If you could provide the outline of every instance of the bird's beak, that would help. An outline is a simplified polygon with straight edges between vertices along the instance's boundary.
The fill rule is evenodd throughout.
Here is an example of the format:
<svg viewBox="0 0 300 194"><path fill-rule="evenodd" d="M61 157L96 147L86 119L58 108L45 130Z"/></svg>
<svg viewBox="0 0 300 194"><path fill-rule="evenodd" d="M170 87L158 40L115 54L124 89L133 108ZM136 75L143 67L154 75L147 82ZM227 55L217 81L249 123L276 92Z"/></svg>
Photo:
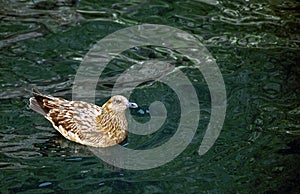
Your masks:
<svg viewBox="0 0 300 194"><path fill-rule="evenodd" d="M127 106L130 108L138 108L138 105L136 103L128 102Z"/></svg>

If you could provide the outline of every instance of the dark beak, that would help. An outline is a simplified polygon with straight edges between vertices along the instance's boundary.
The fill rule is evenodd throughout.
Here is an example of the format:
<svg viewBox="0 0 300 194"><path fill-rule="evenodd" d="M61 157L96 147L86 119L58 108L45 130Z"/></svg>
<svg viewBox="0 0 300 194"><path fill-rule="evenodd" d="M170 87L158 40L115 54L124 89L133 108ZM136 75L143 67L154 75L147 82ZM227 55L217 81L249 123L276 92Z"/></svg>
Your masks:
<svg viewBox="0 0 300 194"><path fill-rule="evenodd" d="M130 108L138 108L138 105L136 103L128 102L127 106Z"/></svg>

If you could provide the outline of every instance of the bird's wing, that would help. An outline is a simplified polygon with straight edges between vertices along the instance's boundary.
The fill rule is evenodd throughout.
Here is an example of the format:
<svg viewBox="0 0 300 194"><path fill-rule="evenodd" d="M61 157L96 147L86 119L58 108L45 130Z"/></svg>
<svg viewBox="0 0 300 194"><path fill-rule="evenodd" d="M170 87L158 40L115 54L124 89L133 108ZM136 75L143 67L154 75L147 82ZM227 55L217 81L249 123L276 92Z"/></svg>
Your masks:
<svg viewBox="0 0 300 194"><path fill-rule="evenodd" d="M101 112L101 107L96 105L84 102L78 101L69 101L62 99L54 97L50 99L43 99L43 106L49 109L49 112L45 116L52 124L54 128L60 132L63 136L72 141L87 145L95 145L96 142L101 144L101 138L106 135L96 130L96 123L95 119Z"/></svg>

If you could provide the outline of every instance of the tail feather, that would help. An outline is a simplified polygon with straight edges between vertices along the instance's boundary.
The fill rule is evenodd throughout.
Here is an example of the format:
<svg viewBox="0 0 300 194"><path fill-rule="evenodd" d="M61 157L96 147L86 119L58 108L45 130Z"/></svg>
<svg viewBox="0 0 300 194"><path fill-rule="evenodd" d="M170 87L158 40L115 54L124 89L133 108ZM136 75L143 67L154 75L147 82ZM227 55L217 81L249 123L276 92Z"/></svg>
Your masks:
<svg viewBox="0 0 300 194"><path fill-rule="evenodd" d="M30 104L29 106L30 108L38 113L39 113L45 116L47 113L45 109L43 109L36 99L33 97L31 98L30 99Z"/></svg>
<svg viewBox="0 0 300 194"><path fill-rule="evenodd" d="M45 116L49 111L50 109L44 106L44 104L43 100L45 99L49 99L50 98L40 93L37 89L33 88L32 91L34 97L30 98L30 103L29 107L33 110Z"/></svg>

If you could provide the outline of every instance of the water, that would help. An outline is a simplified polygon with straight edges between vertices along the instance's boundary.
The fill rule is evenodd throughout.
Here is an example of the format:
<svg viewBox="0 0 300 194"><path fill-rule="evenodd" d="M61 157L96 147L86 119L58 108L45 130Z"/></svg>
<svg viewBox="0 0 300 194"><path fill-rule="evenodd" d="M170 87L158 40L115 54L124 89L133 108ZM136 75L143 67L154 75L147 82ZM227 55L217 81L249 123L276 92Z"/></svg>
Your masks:
<svg viewBox="0 0 300 194"><path fill-rule="evenodd" d="M0 133L1 141L0 145L1 193L101 193L163 193L176 191L183 193L300 193L299 182L299 119L300 109L299 66L299 16L297 12L298 2L294 1L279 2L275 1L237 1L129 1L122 3L115 1L98 2L94 1L1 1L0 48L1 48L0 77L1 90L0 95ZM125 59L139 60L150 59L172 60L192 81L198 96L201 112L199 125L193 140L184 151L172 161L160 167L148 170L135 171L116 168L100 160L86 147L70 142L54 131L49 122L28 108L28 99L30 95L25 89L36 87L46 93L72 99L72 86L76 72L84 56L95 42L116 30L142 23L151 23L169 25L193 34L205 45L216 60L224 79L227 93L227 111L223 129L214 146L204 156L199 156L197 152L208 124L211 112L210 97L208 87L201 73L193 68L193 64L182 56L156 47L133 48L123 53L126 58L113 61L103 73L102 82L98 84L97 103L102 104L109 96L114 82L113 78L132 64ZM166 104L169 115L162 128L152 135L142 136L131 134L123 146L139 149L148 149L161 145L175 134L180 115L179 102L173 92L165 84L148 82L141 85L133 92L131 99L140 104L144 114L137 111L131 111L135 119L143 123L151 120L147 111L150 103L158 100Z"/></svg>

